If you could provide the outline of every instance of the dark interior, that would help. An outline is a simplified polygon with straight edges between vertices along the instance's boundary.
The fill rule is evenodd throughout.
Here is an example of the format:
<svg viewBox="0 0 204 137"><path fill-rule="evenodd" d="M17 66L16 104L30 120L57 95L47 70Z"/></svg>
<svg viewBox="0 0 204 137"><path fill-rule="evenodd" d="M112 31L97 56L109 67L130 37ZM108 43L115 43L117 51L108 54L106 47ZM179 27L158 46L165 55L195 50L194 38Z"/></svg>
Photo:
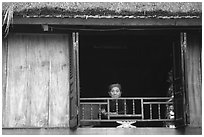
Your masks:
<svg viewBox="0 0 204 137"><path fill-rule="evenodd" d="M155 33L149 33L127 32L120 31L116 32L88 32L80 34L79 56L80 56L79 62L80 68L80 97L108 97L108 86L113 83L120 83L122 87L122 97L151 97L155 96L158 97L162 97L166 96L169 85L167 81L168 77L168 73L172 67L172 45L173 41L171 36Z"/></svg>

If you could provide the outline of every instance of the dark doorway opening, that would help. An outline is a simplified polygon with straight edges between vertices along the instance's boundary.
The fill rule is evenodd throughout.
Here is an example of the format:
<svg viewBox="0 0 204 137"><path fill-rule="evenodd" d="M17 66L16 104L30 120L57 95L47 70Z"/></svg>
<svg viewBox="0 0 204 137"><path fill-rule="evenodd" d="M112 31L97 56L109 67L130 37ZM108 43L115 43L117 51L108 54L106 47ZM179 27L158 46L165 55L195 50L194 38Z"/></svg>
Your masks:
<svg viewBox="0 0 204 137"><path fill-rule="evenodd" d="M88 32L80 34L80 56L79 60L80 66L80 97L108 97L108 86L113 83L120 83L122 86L122 96L127 97L166 97L169 86L169 83L167 82L168 76L168 72L172 69L173 59L172 55L173 49L172 47L173 43L173 36L161 33L154 33L126 32L121 31L121 32Z"/></svg>

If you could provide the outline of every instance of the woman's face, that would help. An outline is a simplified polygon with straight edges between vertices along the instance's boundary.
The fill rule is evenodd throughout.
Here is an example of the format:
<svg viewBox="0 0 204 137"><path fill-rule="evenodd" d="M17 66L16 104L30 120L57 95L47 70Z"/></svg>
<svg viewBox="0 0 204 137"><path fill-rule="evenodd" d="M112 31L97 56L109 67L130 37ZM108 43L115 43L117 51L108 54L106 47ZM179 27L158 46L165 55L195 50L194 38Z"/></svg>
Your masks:
<svg viewBox="0 0 204 137"><path fill-rule="evenodd" d="M170 107L169 105L169 110L172 111L174 110L174 106L172 104Z"/></svg>
<svg viewBox="0 0 204 137"><path fill-rule="evenodd" d="M117 87L113 87L110 92L110 96L113 98L119 98L121 96L121 92L119 88Z"/></svg>

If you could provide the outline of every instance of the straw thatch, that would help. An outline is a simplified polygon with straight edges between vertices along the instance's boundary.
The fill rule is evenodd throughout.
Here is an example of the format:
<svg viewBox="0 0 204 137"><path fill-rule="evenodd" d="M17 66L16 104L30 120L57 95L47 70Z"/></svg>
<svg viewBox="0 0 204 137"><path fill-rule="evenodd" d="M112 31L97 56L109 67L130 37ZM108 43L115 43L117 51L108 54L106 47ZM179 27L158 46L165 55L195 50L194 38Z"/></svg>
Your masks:
<svg viewBox="0 0 204 137"><path fill-rule="evenodd" d="M13 7L14 15L25 16L35 16L49 15L52 16L63 15L63 16L84 15L118 15L128 16L132 15L134 16L137 15L189 15L197 15L202 12L202 3L188 2L190 3L184 2L174 2L170 3L164 2L19 2L13 3L9 2L11 3L2 3L2 8L5 12L7 8L11 6Z"/></svg>
<svg viewBox="0 0 204 137"><path fill-rule="evenodd" d="M64 17L75 18L77 17L82 18L121 18L201 18L202 8L202 2L4 2L2 3L3 25L7 23L6 31L9 31L9 26L12 22L13 17L17 16L28 17L55 17L66 18Z"/></svg>

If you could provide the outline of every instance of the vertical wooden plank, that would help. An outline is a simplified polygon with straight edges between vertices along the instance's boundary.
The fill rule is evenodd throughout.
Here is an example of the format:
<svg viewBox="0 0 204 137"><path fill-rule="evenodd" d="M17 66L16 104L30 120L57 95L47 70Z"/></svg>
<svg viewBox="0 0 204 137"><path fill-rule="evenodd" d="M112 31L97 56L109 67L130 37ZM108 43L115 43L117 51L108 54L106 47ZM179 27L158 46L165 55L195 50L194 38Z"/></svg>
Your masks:
<svg viewBox="0 0 204 137"><path fill-rule="evenodd" d="M185 113L184 115L185 107L185 85L184 83L185 79L184 75L185 71L184 65L185 55L186 44L185 37L185 33L181 32L180 35L180 39L178 36L175 40L173 44L173 81L174 99L174 104L175 116L176 124L175 122L176 127L184 126L185 124Z"/></svg>
<svg viewBox="0 0 204 137"><path fill-rule="evenodd" d="M76 62L76 89L77 103L77 107L79 107L80 103L80 84L79 69L79 32L77 32L75 33L76 37L76 43L75 54L76 58L75 56L76 60L75 64ZM78 121L79 121L80 117L79 112L79 108L77 108L77 112L78 118L77 117ZM79 122L77 122L77 126L79 123Z"/></svg>
<svg viewBox="0 0 204 137"><path fill-rule="evenodd" d="M69 66L68 41L68 35L50 35L46 38L47 42L47 45L49 53L49 59L51 63L50 68L50 80L49 101L49 126L54 127L68 127L69 123L69 113L68 108L69 104L68 100L69 94Z"/></svg>
<svg viewBox="0 0 204 137"><path fill-rule="evenodd" d="M69 84L70 85L69 88L70 92L69 97L70 102L69 109L70 114L69 127L74 129L75 128L78 126L79 120L78 122L79 117L78 113L79 101L79 87L78 82L79 84L78 73L78 67L77 69L78 63L78 41L77 43L78 37L78 33L74 32L72 34L72 39L69 40L69 60L70 69Z"/></svg>
<svg viewBox="0 0 204 137"><path fill-rule="evenodd" d="M181 100L180 98L180 104L183 103L183 110L182 108L183 112L183 124L186 125L186 108L187 102L186 97L187 99L186 84L186 75L185 77L186 70L185 65L186 55L187 41L187 37L186 32L182 33L181 32L181 36L183 37L183 40L180 41L182 42L181 45L181 64L182 82L183 88L182 86L183 90L183 96Z"/></svg>
<svg viewBox="0 0 204 137"><path fill-rule="evenodd" d="M76 106L77 108L76 99L77 99L76 94L76 85L75 81L76 77L75 73L76 69L75 62L75 33L72 33L72 37L70 38L69 39L70 43L69 41L69 67L70 65L69 74L69 93L70 91L69 98L70 102L69 109L70 113L69 114L70 119L69 124L70 128L75 128L77 125L77 115Z"/></svg>
<svg viewBox="0 0 204 137"><path fill-rule="evenodd" d="M47 42L45 38L45 36L41 35L27 34L29 35L25 38L29 41L27 41L28 49L29 79L29 83L30 103L30 126L35 127L46 127L48 124L48 100L49 80L49 58L48 56L49 54L47 50Z"/></svg>
<svg viewBox="0 0 204 137"><path fill-rule="evenodd" d="M189 102L189 117L187 117L187 120L189 120L189 126L194 127L202 127L202 70L201 66L202 62L202 34L201 32L189 33L191 32L187 33L187 58L185 64L187 74L186 76L187 86L187 90Z"/></svg>
<svg viewBox="0 0 204 137"><path fill-rule="evenodd" d="M6 112L5 114L6 110L6 93L7 77L7 64L8 52L7 48L8 50L7 40L9 39L3 39L2 42L2 127L5 127L6 115L5 116Z"/></svg>
<svg viewBox="0 0 204 137"><path fill-rule="evenodd" d="M5 126L8 127L22 127L26 126L27 112L27 104L28 100L27 95L27 76L26 78L27 72L27 61L26 63L27 55L27 50L26 45L22 36L20 35L10 35L8 42L8 52L7 77L7 81L6 102L6 117Z"/></svg>

